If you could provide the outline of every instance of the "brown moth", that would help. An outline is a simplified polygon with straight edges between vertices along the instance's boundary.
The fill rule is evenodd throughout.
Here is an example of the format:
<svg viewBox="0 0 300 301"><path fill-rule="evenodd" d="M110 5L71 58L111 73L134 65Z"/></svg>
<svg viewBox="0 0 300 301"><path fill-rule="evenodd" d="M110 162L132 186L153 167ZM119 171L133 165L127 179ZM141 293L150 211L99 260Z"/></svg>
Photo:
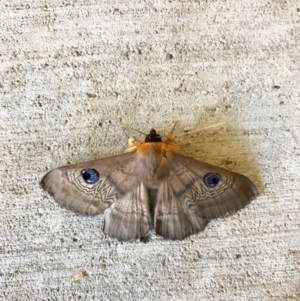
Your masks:
<svg viewBox="0 0 300 301"><path fill-rule="evenodd" d="M129 138L129 147L124 154L109 157L84 163L61 167L51 171L44 176L41 182L42 188L50 193L60 205L75 212L88 215L95 215L104 212L104 232L110 237L125 241L147 236L153 225L157 234L172 240L181 239L203 230L209 220L233 213L244 207L259 195L255 185L245 176L178 154L178 148L175 143L173 135L168 134L166 140L162 141L161 136L152 128L144 141L137 141L135 137Z"/></svg>

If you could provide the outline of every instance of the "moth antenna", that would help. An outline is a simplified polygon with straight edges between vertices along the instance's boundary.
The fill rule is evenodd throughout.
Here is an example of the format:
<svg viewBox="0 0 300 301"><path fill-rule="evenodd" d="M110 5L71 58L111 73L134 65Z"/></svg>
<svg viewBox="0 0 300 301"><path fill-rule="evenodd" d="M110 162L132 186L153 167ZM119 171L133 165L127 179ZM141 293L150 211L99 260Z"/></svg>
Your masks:
<svg viewBox="0 0 300 301"><path fill-rule="evenodd" d="M208 129L214 127L224 124L226 122L222 122L220 123L206 127L199 129L195 130L185 133L178 135L176 135L176 138L179 137L193 133Z"/></svg>
<svg viewBox="0 0 300 301"><path fill-rule="evenodd" d="M123 123L113 116L107 113L104 113L103 111L103 115L105 115L109 117L119 124L120 124L122 128L127 128L131 130L135 131L145 136L148 135L144 133L125 124Z"/></svg>
<svg viewBox="0 0 300 301"><path fill-rule="evenodd" d="M178 122L179 121L176 121L171 131L166 133L166 134L160 136L163 138L168 138L169 133L170 134L173 135L173 133Z"/></svg>
<svg viewBox="0 0 300 301"><path fill-rule="evenodd" d="M173 127L173 128L170 133L173 134L173 133L178 122L179 121L176 121Z"/></svg>

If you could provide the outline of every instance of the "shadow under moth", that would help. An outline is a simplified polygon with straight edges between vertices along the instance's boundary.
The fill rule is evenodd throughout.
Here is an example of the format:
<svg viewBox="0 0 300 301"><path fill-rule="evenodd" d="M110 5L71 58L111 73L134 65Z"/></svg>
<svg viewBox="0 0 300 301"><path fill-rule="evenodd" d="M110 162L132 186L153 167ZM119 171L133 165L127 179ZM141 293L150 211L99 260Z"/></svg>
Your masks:
<svg viewBox="0 0 300 301"><path fill-rule="evenodd" d="M172 240L182 239L203 230L209 220L233 213L244 207L258 196L258 190L251 180L244 176L179 154L173 135L169 134L165 140L152 128L150 134L146 135L145 141L139 141L134 137L129 138L129 148L122 154L84 163L60 167L51 171L44 176L41 182L41 187L51 195L60 205L77 213L88 215L96 215L104 212L104 233L123 242L147 236L153 227L157 234Z"/></svg>

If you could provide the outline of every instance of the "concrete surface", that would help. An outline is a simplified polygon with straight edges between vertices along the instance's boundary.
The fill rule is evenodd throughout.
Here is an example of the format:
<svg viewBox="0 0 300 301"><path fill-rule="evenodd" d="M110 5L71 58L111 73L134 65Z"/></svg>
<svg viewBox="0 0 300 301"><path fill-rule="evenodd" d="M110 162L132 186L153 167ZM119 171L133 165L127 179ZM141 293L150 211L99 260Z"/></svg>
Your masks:
<svg viewBox="0 0 300 301"><path fill-rule="evenodd" d="M300 158L300 111L300 5L298 1L72 1L40 1L1 1L0 18L0 89L1 93L0 134L1 221L0 294L0 300L296 300L300 300ZM122 127L103 113L108 112L129 126L147 132L152 126L161 132L169 131L177 120L176 134L225 122L221 125L179 138L178 143L184 154L245 174L258 185L261 196L238 214L211 222L203 232L183 241L169 241L153 236L149 242L120 243L104 236L101 229L103 222L102 216L94 218L78 216L61 208L39 188L38 182L46 171L61 165L80 162L122 152L127 145L127 138L136 132ZM88 275L74 283L70 278L84 269Z"/></svg>

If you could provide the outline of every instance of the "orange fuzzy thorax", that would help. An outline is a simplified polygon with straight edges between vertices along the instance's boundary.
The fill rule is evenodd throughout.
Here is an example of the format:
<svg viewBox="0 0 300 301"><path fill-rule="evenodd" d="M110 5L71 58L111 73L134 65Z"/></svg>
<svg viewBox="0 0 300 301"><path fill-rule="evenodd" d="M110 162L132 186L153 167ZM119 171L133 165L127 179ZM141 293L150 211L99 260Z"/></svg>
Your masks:
<svg viewBox="0 0 300 301"><path fill-rule="evenodd" d="M127 152L137 152L138 156L145 156L150 154L154 152L155 153L160 153L164 154L171 153L177 153L179 150L178 146L175 144L175 140L173 135L168 133L167 135L167 139L166 139L161 142L147 142L136 140L135 136L129 138L128 145L130 146L124 151Z"/></svg>
<svg viewBox="0 0 300 301"><path fill-rule="evenodd" d="M148 187L156 188L158 184L162 177L166 177L170 169L169 164L167 158L171 153L175 153L179 150L178 146L174 143L174 137L170 134L168 134L166 139L161 142L149 142L137 141L134 136L129 139L129 147L125 152L135 152L137 157L136 158L137 163L134 167L134 171L138 179L142 180Z"/></svg>

